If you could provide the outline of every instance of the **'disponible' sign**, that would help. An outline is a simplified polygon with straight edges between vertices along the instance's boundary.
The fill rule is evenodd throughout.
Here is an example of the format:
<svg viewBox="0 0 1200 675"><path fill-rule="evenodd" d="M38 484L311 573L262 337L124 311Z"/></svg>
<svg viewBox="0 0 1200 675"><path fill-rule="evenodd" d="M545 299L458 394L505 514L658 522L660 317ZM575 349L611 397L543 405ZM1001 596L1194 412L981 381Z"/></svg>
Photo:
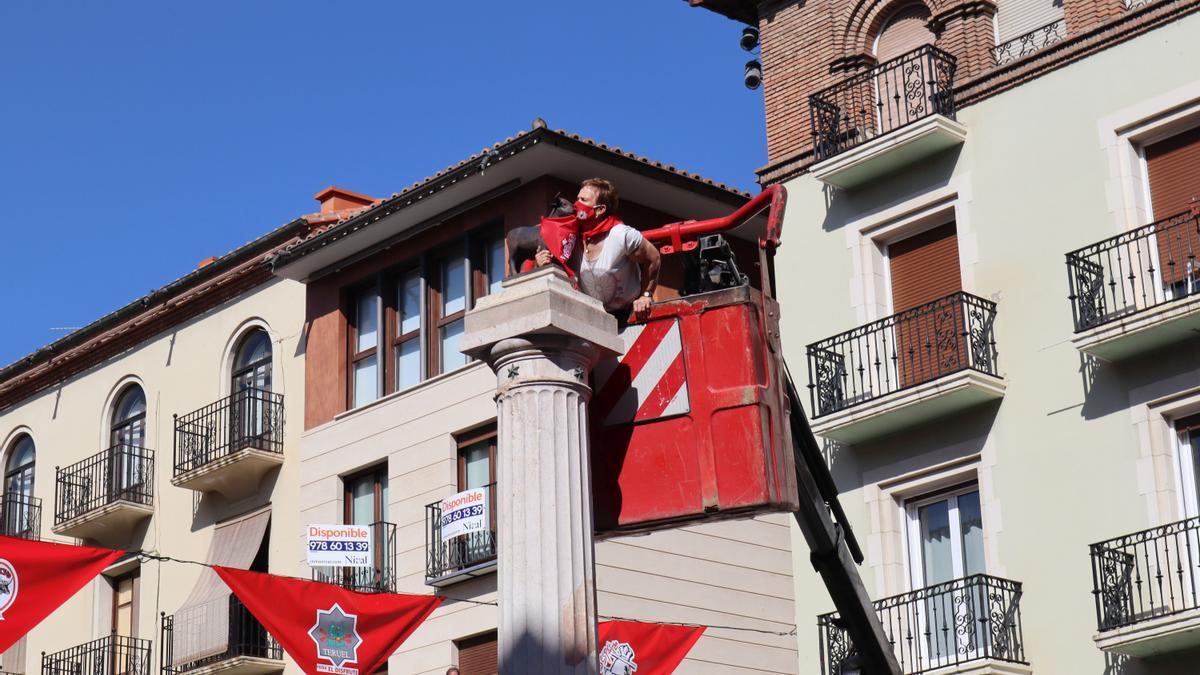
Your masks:
<svg viewBox="0 0 1200 675"><path fill-rule="evenodd" d="M443 542L453 538L487 530L488 520L487 489L479 488L460 492L441 500L441 538Z"/></svg>
<svg viewBox="0 0 1200 675"><path fill-rule="evenodd" d="M310 566L372 567L372 545L371 528L360 525L308 525L307 530L307 561Z"/></svg>

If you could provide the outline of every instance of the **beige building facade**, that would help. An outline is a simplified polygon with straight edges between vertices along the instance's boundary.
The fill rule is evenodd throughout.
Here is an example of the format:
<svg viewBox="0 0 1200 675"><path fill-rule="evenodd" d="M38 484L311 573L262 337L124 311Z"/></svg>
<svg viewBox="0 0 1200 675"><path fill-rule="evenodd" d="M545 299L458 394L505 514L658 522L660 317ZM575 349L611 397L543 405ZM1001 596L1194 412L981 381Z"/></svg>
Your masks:
<svg viewBox="0 0 1200 675"><path fill-rule="evenodd" d="M785 352L794 376L810 387L805 407L826 452L852 526L867 551L861 573L905 672L1190 673L1200 668L1196 475L1200 413L1200 277L1196 260L1200 186L1200 85L1195 69L1200 22L1194 2L1050 3L973 3L737 3L693 1L760 29L770 157L760 176L790 192L784 240L777 262ZM801 556L795 558L797 627L818 625L816 640L799 640L800 672L859 672L844 632L829 620L833 605ZM976 10L1002 29L1046 21L1047 28L989 53L950 40Z"/></svg>

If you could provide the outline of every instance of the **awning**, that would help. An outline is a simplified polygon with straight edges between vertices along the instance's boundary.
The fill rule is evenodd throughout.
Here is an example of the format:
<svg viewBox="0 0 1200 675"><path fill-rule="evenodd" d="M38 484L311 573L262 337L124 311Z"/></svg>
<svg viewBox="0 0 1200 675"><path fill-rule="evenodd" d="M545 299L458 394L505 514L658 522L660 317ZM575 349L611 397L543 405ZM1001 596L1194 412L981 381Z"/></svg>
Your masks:
<svg viewBox="0 0 1200 675"><path fill-rule="evenodd" d="M223 653L229 649L230 621L230 591L211 568L205 567L184 604L175 612L172 627L172 665L178 666ZM270 519L270 507L268 506L218 524L215 528L206 561L210 564L240 569L248 569L258 553Z"/></svg>

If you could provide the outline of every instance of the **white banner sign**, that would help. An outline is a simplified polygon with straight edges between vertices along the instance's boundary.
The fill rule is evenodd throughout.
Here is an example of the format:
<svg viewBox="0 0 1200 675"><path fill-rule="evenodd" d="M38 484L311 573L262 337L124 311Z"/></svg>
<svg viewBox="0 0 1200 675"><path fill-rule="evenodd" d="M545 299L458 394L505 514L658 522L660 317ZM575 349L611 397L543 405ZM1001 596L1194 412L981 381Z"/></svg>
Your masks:
<svg viewBox="0 0 1200 675"><path fill-rule="evenodd" d="M463 491L441 500L441 536L443 543L453 538L487 530L489 526L489 519L486 489L480 488Z"/></svg>
<svg viewBox="0 0 1200 675"><path fill-rule="evenodd" d="M309 566L368 567L372 567L372 539L370 527L359 525L309 525L307 529L307 561Z"/></svg>

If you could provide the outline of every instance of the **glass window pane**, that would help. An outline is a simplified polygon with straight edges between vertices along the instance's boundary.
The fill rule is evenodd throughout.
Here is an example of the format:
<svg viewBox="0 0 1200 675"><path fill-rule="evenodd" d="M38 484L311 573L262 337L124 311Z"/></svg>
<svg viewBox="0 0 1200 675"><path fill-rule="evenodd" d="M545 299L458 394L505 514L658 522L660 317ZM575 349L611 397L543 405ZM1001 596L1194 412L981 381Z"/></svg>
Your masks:
<svg viewBox="0 0 1200 675"><path fill-rule="evenodd" d="M241 370L252 364L271 358L271 344L268 334L263 329L255 329L243 339L236 357L234 369Z"/></svg>
<svg viewBox="0 0 1200 675"><path fill-rule="evenodd" d="M419 273L414 272L405 276L400 285L399 294L400 292L399 334L403 335L419 329L420 325L420 310L421 286Z"/></svg>
<svg viewBox="0 0 1200 675"><path fill-rule="evenodd" d="M407 341L398 346L396 350L396 389L401 390L419 383L421 379L421 359L420 338L415 338Z"/></svg>
<svg viewBox="0 0 1200 675"><path fill-rule="evenodd" d="M381 502L379 507L378 520L383 521L388 521L388 511L389 495L388 480L385 467L377 476L381 486Z"/></svg>
<svg viewBox="0 0 1200 675"><path fill-rule="evenodd" d="M463 310L465 306L465 264L463 259L458 258L445 261L442 267L443 272L442 281L442 315L447 316Z"/></svg>
<svg viewBox="0 0 1200 675"><path fill-rule="evenodd" d="M357 303L356 321L355 325L357 330L356 353L375 347L377 343L377 328L378 294L371 292L360 297Z"/></svg>
<svg viewBox="0 0 1200 675"><path fill-rule="evenodd" d="M354 363L354 406L357 407L375 400L378 396L377 367L377 357L374 355Z"/></svg>
<svg viewBox="0 0 1200 675"><path fill-rule="evenodd" d="M467 447L463 452L465 468L465 483L463 489L481 488L490 483L490 461L489 442L483 442Z"/></svg>
<svg viewBox="0 0 1200 675"><path fill-rule="evenodd" d="M955 576L953 567L952 544L950 529L948 501L943 500L918 508L918 517L920 524L920 540L924 585L928 586L952 580Z"/></svg>
<svg viewBox="0 0 1200 675"><path fill-rule="evenodd" d="M979 492L975 491L958 496L957 503L962 535L963 560L965 569L964 576L984 573L983 534Z"/></svg>
<svg viewBox="0 0 1200 675"><path fill-rule="evenodd" d="M464 320L460 319L447 325L441 329L441 372L446 372L467 364L467 357L460 352L458 346L464 327Z"/></svg>
<svg viewBox="0 0 1200 675"><path fill-rule="evenodd" d="M351 494L351 520L349 524L365 525L376 521L375 504L375 477L373 474L358 478L348 487Z"/></svg>
<svg viewBox="0 0 1200 675"><path fill-rule="evenodd" d="M487 268L488 294L496 293L500 291L501 282L504 278L505 269L505 258L504 243L503 239L498 239L489 243L487 250Z"/></svg>

